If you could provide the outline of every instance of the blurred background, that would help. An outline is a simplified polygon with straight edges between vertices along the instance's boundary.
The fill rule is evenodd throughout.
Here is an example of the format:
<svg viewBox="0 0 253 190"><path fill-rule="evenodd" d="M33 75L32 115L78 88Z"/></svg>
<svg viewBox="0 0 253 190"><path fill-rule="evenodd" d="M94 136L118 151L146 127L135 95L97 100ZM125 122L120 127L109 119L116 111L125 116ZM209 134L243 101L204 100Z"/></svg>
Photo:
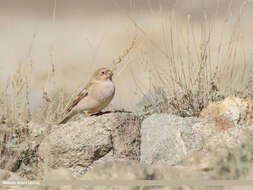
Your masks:
<svg viewBox="0 0 253 190"><path fill-rule="evenodd" d="M33 112L37 109L40 104L43 88L55 88L49 80L53 64L54 80L56 87L70 93L87 82L93 72L99 67L112 67L112 61L120 56L129 46L136 33L140 39L136 49L128 55L119 66L120 75L115 80L117 89L116 96L112 103L114 108L134 110L142 95L138 89L143 87L143 93L148 92L149 76L144 63L148 56L149 61L159 65L161 54L153 51L148 40L152 39L163 49L163 40L166 35L163 31L164 14L174 11L177 23L182 29L186 28L187 20L190 14L192 25L197 28L201 26L201 22L205 16L213 23L217 23L217 39L226 38L226 33L233 29L232 21L226 29L224 24L229 17L233 19L233 15L241 14L240 12L243 0L127 0L108 0L104 1L98 0L35 0L0 0L0 69L1 85L5 85L8 77L15 73L18 66L24 67L29 64L31 75L31 82L30 99ZM240 45L246 61L250 62L253 52L253 26L252 22L253 12L253 1L249 0L240 19ZM149 39L145 41L145 35L136 28L135 21L145 32Z"/></svg>

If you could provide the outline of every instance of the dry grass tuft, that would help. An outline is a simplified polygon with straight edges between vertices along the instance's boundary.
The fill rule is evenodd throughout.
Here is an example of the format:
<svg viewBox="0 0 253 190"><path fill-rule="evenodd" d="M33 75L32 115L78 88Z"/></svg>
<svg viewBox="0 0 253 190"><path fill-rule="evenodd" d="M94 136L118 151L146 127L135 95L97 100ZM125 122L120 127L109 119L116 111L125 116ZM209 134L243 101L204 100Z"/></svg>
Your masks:
<svg viewBox="0 0 253 190"><path fill-rule="evenodd" d="M20 64L18 68L14 74L10 76L6 84L5 90L1 92L1 98L2 96L0 112L1 113L2 121L9 123L27 122L31 119L30 104L29 100L30 86L30 72L31 68L27 65L22 65Z"/></svg>
<svg viewBox="0 0 253 190"><path fill-rule="evenodd" d="M20 167L22 163L28 167L28 165L36 164L31 160L37 159L34 156L34 152L29 148L33 145L30 142L30 137L29 122L31 121L32 117L30 110L29 96L30 90L30 82L31 68L26 65L19 65L19 66L15 73L11 76L7 82L5 90L2 94L1 98L1 108L0 112L1 116L0 127L0 168L5 169L12 171L17 171ZM23 172L27 172L27 170Z"/></svg>
<svg viewBox="0 0 253 190"><path fill-rule="evenodd" d="M162 19L162 41L159 45L149 38L147 32L134 21L135 26L151 45L153 52L159 52L163 57L160 63L154 63L151 59L146 61L146 66L150 72L150 89L143 98L146 103L144 107L145 114L150 114L156 112L167 112L176 114L184 117L193 116L198 116L202 109L207 106L210 101L218 101L229 95L232 96L237 96L239 91L244 92L243 85L240 80L240 88L236 88L236 79L245 80L246 57L243 53L243 48L241 45L241 38L240 23L246 3L243 3L239 15L224 19L224 23L218 23L207 15L203 13L200 23L193 22L189 14L185 19L185 25L177 23L177 16L175 10L169 13L161 11Z"/></svg>

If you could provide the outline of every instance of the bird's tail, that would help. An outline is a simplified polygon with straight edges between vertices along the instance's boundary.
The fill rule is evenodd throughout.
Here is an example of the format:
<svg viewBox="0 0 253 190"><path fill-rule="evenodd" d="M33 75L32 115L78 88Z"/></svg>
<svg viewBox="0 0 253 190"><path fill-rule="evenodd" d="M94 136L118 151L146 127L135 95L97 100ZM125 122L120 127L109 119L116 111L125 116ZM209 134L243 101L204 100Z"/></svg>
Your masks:
<svg viewBox="0 0 253 190"><path fill-rule="evenodd" d="M58 125L63 124L64 124L71 118L78 113L76 112L78 111L73 111L68 113L67 112L67 116L66 113L63 118L64 119L62 119L56 123L58 123Z"/></svg>

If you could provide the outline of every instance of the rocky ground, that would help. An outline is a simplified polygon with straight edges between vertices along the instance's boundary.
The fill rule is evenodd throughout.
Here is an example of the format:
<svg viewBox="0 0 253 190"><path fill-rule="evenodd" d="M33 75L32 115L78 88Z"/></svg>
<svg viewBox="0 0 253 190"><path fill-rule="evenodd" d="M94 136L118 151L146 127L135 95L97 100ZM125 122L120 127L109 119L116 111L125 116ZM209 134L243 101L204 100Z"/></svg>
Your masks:
<svg viewBox="0 0 253 190"><path fill-rule="evenodd" d="M75 179L84 180L174 180L237 179L252 179L253 146L252 142L253 136L253 102L248 100L234 97L228 97L221 101L211 103L201 112L199 117L182 117L166 113L149 115L143 120L141 116L126 112L113 112L89 117L77 116L65 124L60 125L52 124L42 124L31 122L27 124L29 135L27 146L14 157L8 157L1 153L0 166L5 169L0 170L0 180L30 179L35 180L47 179L56 180L71 180ZM227 189L223 187L197 187L193 186L169 187L144 187L136 186L129 187L125 186L111 187L100 186L88 187L73 187L64 186L57 189L151 189L174 189ZM0 186L0 189L23 189L23 186ZM53 187L37 186L36 189L53 189ZM25 189L29 189L26 185Z"/></svg>

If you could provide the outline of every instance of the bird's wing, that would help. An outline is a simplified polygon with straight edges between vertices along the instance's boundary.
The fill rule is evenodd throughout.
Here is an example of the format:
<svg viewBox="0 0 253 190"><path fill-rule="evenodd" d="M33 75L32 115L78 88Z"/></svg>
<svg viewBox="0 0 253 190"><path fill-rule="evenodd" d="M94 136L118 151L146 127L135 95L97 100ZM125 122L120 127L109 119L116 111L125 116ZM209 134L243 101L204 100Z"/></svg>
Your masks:
<svg viewBox="0 0 253 190"><path fill-rule="evenodd" d="M71 111L80 101L88 95L88 91L90 86L91 86L91 83L87 83L89 84L84 88L83 88L79 94L77 96L68 107L66 111L67 113Z"/></svg>

